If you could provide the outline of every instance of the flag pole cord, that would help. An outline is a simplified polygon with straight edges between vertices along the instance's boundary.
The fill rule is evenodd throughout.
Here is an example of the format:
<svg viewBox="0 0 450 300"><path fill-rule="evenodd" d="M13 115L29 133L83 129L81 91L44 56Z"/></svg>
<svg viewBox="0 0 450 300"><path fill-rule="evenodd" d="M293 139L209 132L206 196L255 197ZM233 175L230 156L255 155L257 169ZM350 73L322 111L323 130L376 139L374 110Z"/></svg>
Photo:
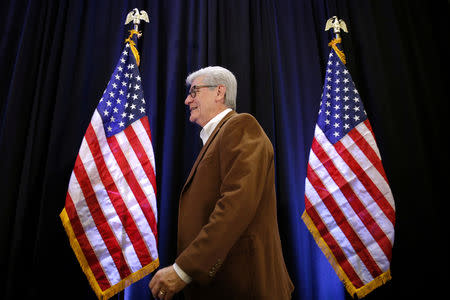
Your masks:
<svg viewBox="0 0 450 300"><path fill-rule="evenodd" d="M136 60L137 65L138 67L140 63L140 59L138 51L136 48L135 42L132 39L132 37L135 33L138 39L142 36L142 33L138 31L138 27L140 23L141 19L142 20L148 23L149 23L149 18L147 12L143 10L139 11L136 7L133 10L129 12L126 18L125 25L131 23L129 22L133 22L134 26L132 27L135 29L130 30L130 35L125 41L125 43L128 43L134 55Z"/></svg>
<svg viewBox="0 0 450 300"><path fill-rule="evenodd" d="M341 43L340 31L348 32L346 24L342 19L338 19L337 15L332 17L332 18L328 19L326 23L325 30L326 31L333 29L333 30L335 34L335 39L334 39L327 45L329 46L333 48L333 49L344 64L346 64L346 61L344 52L337 47L337 44Z"/></svg>

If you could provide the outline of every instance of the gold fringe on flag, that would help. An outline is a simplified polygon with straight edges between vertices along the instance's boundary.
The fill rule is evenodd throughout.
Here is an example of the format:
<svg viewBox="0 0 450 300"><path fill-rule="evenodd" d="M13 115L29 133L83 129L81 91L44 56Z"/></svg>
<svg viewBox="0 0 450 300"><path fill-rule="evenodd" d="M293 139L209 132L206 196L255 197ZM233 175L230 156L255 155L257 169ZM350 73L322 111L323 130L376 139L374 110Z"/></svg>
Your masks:
<svg viewBox="0 0 450 300"><path fill-rule="evenodd" d="M339 49L336 45L342 41L341 38L335 38L337 39L333 39L328 45L329 46L333 48L333 49L336 53L340 59L343 63L344 64L346 64L346 60L344 52Z"/></svg>
<svg viewBox="0 0 450 300"><path fill-rule="evenodd" d="M382 285L391 279L390 269L360 288L356 288L349 279L346 274L337 261L331 250L323 239L310 217L305 211L302 215L302 218L317 244L324 254L336 273L339 278L343 283L345 287L348 292L352 296L356 294L359 299L362 298L378 287Z"/></svg>

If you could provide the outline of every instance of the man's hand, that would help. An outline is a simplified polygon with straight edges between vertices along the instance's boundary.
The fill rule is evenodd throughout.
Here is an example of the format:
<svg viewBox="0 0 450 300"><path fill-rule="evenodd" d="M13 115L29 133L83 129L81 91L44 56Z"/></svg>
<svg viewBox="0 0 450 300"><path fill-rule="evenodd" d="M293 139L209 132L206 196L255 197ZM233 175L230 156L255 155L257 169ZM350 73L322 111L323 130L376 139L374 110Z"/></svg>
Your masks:
<svg viewBox="0 0 450 300"><path fill-rule="evenodd" d="M151 289L152 295L157 299L171 300L174 294L182 290L187 284L178 276L173 267L174 266L170 266L159 270L153 277L149 284L149 288Z"/></svg>

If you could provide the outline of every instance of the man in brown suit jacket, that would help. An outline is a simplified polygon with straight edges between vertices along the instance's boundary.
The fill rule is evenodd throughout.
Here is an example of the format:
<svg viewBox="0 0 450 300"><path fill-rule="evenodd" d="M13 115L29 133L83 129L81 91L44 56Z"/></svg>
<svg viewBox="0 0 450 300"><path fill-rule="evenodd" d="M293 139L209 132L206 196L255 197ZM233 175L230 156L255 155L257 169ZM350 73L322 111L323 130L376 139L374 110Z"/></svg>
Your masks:
<svg viewBox="0 0 450 300"><path fill-rule="evenodd" d="M248 114L238 114L234 111L237 85L234 75L229 71L221 67L208 67L191 74L186 80L191 86L190 92L185 101L190 110L190 120L203 127L200 135L204 144L184 186L180 196L178 226L178 256L174 264L157 272L149 285L154 296L160 299L171 299L176 292L184 289L185 299L290 299L293 287L285 266L278 229L274 177L274 156L272 144L254 117Z"/></svg>

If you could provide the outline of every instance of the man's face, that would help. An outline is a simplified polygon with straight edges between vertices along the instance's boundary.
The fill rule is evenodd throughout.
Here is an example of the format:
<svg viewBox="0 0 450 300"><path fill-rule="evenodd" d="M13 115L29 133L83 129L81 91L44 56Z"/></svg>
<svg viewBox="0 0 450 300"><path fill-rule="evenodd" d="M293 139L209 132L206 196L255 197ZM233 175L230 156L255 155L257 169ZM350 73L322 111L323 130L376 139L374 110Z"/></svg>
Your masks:
<svg viewBox="0 0 450 300"><path fill-rule="evenodd" d="M217 88L211 89L207 87L195 88L195 86L200 86L204 85L203 81L203 77L198 77L192 82L190 91L195 90L197 95L193 99L189 93L186 98L184 103L189 107L190 111L190 122L194 122L202 127L206 125L214 116L220 112L221 105L217 101Z"/></svg>

